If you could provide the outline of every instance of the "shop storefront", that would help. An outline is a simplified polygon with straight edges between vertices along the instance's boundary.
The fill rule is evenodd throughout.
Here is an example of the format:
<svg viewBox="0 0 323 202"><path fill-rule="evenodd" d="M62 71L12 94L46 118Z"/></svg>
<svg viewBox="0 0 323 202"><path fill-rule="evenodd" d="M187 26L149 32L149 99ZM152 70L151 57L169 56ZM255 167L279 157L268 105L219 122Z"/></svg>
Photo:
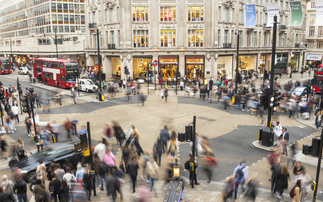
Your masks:
<svg viewBox="0 0 323 202"><path fill-rule="evenodd" d="M84 68L86 66L85 55L86 54L78 54L77 57L77 61L80 68Z"/></svg>
<svg viewBox="0 0 323 202"><path fill-rule="evenodd" d="M243 55L239 56L239 70L243 75L249 74L256 71L257 69L257 55Z"/></svg>
<svg viewBox="0 0 323 202"><path fill-rule="evenodd" d="M186 56L185 59L185 74L187 79L189 80L193 79L204 78L205 66L204 60L204 56Z"/></svg>
<svg viewBox="0 0 323 202"><path fill-rule="evenodd" d="M159 56L159 60L158 71L160 77L161 75L162 81L167 81L170 77L172 81L173 80L176 75L178 68L178 56Z"/></svg>
<svg viewBox="0 0 323 202"><path fill-rule="evenodd" d="M260 74L264 74L264 71L267 70L267 74L270 70L271 68L271 54L261 54L259 64L259 72Z"/></svg>
<svg viewBox="0 0 323 202"><path fill-rule="evenodd" d="M320 64L322 64L321 59L322 61L322 54L308 54L306 58L306 63L307 67L311 68L315 68Z"/></svg>
<svg viewBox="0 0 323 202"><path fill-rule="evenodd" d="M277 53L275 59L274 73L276 74L281 72L283 72L281 73L286 72L287 66L288 57L288 53Z"/></svg>
<svg viewBox="0 0 323 202"><path fill-rule="evenodd" d="M292 62L294 64L292 70L294 72L298 72L299 70L300 57L300 53L292 53L291 56L290 62Z"/></svg>
<svg viewBox="0 0 323 202"><path fill-rule="evenodd" d="M140 56L133 56L133 79L137 79L141 78L145 79L148 75L148 69L151 70L152 70L151 64L152 62L152 56L144 56L146 57Z"/></svg>
<svg viewBox="0 0 323 202"><path fill-rule="evenodd" d="M121 78L121 66L120 57L114 57L116 56L110 57L112 56L106 56L107 64L109 72L111 67L112 74L112 78L117 79L115 80L120 80Z"/></svg>
<svg viewBox="0 0 323 202"><path fill-rule="evenodd" d="M233 57L232 55L230 56L218 56L217 65L217 73L218 77L223 77L221 76L227 75L228 79L232 79L235 74L233 74Z"/></svg>

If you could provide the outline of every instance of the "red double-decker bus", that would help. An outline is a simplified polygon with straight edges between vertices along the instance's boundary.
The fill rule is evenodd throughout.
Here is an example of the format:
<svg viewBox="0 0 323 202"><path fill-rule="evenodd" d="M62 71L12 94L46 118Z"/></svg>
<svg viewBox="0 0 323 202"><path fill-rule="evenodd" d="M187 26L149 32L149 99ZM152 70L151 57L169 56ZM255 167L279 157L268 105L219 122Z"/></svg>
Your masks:
<svg viewBox="0 0 323 202"><path fill-rule="evenodd" d="M78 77L78 63L75 61L70 61L62 59L41 58L38 58L34 59L34 77L37 78L45 84L59 87L64 88L68 88L75 87L76 81Z"/></svg>
<svg viewBox="0 0 323 202"><path fill-rule="evenodd" d="M323 64L320 64L319 66L318 64L318 68L314 75L314 78L313 83L314 81L313 87L313 91L317 93L321 93L321 89L323 88Z"/></svg>
<svg viewBox="0 0 323 202"><path fill-rule="evenodd" d="M0 57L0 74L8 74L12 73L11 65L9 57Z"/></svg>

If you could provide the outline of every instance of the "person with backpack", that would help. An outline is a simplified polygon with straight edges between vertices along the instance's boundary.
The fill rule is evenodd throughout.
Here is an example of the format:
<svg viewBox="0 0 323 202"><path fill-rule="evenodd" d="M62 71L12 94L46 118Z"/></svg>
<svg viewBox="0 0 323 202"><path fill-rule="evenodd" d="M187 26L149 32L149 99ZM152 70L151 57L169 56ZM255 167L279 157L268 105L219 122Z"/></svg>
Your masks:
<svg viewBox="0 0 323 202"><path fill-rule="evenodd" d="M302 180L298 179L300 180L297 180L296 185L292 189L289 194L290 194L290 198L291 197L293 202L301 202L302 196L302 184L303 184Z"/></svg>
<svg viewBox="0 0 323 202"><path fill-rule="evenodd" d="M52 179L49 183L49 190L51 194L51 199L55 201L53 202L57 202L58 200L58 196L61 185L60 180L58 179L56 179L56 177L55 173L51 173L51 179Z"/></svg>
<svg viewBox="0 0 323 202"><path fill-rule="evenodd" d="M2 181L1 187L6 187L6 194L13 196L11 197L14 198L14 190L13 192L14 185L12 181L10 179L9 181L7 175L3 175L2 177L3 183Z"/></svg>
<svg viewBox="0 0 323 202"><path fill-rule="evenodd" d="M189 170L190 172L189 176L190 182L190 186L195 180L195 185L199 185L201 184L197 182L197 177L196 170L198 166L198 163L193 159L193 155L191 153L190 155L189 154L190 158L190 159L186 161L184 165L185 169ZM194 166L194 168L192 168L191 164L195 165ZM193 177L193 173L194 175L194 180Z"/></svg>
<svg viewBox="0 0 323 202"><path fill-rule="evenodd" d="M107 173L108 173L110 169L108 165L103 161L101 161L98 166L98 169L99 179L101 187L100 189L103 191L104 189L103 180L106 184L107 180Z"/></svg>
<svg viewBox="0 0 323 202"><path fill-rule="evenodd" d="M227 200L233 197L233 193L235 189L235 177L234 175L229 177L225 180L225 186L222 192L222 194L223 202L227 202Z"/></svg>
<svg viewBox="0 0 323 202"><path fill-rule="evenodd" d="M235 188L234 199L238 198L237 197L238 189L240 184L241 184L242 192L244 192L244 188L243 186L248 176L248 168L246 164L245 160L242 160L239 164L234 170L233 175L235 175Z"/></svg>
<svg viewBox="0 0 323 202"><path fill-rule="evenodd" d="M282 202L283 200L283 190L288 188L288 180L290 175L289 174L288 169L286 165L283 165L281 168L280 174L279 172L277 176L276 187L279 194L278 197Z"/></svg>

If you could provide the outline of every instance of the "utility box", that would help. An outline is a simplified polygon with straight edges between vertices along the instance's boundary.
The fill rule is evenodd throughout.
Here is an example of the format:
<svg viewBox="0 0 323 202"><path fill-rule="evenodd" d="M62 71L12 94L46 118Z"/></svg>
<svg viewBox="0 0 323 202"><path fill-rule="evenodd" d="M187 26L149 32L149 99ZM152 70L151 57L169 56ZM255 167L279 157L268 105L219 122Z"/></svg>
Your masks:
<svg viewBox="0 0 323 202"><path fill-rule="evenodd" d="M271 128L267 127L263 129L261 135L262 142L261 144L265 146L273 146L274 138L274 134L272 132Z"/></svg>

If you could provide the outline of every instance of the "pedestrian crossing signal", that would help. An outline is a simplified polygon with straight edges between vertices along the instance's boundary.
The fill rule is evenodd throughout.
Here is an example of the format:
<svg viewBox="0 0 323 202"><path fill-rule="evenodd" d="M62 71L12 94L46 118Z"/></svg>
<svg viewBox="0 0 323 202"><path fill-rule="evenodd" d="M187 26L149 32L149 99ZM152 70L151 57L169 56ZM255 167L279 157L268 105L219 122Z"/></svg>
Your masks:
<svg viewBox="0 0 323 202"><path fill-rule="evenodd" d="M316 182L314 180L311 185L311 188L314 192L316 189Z"/></svg>

